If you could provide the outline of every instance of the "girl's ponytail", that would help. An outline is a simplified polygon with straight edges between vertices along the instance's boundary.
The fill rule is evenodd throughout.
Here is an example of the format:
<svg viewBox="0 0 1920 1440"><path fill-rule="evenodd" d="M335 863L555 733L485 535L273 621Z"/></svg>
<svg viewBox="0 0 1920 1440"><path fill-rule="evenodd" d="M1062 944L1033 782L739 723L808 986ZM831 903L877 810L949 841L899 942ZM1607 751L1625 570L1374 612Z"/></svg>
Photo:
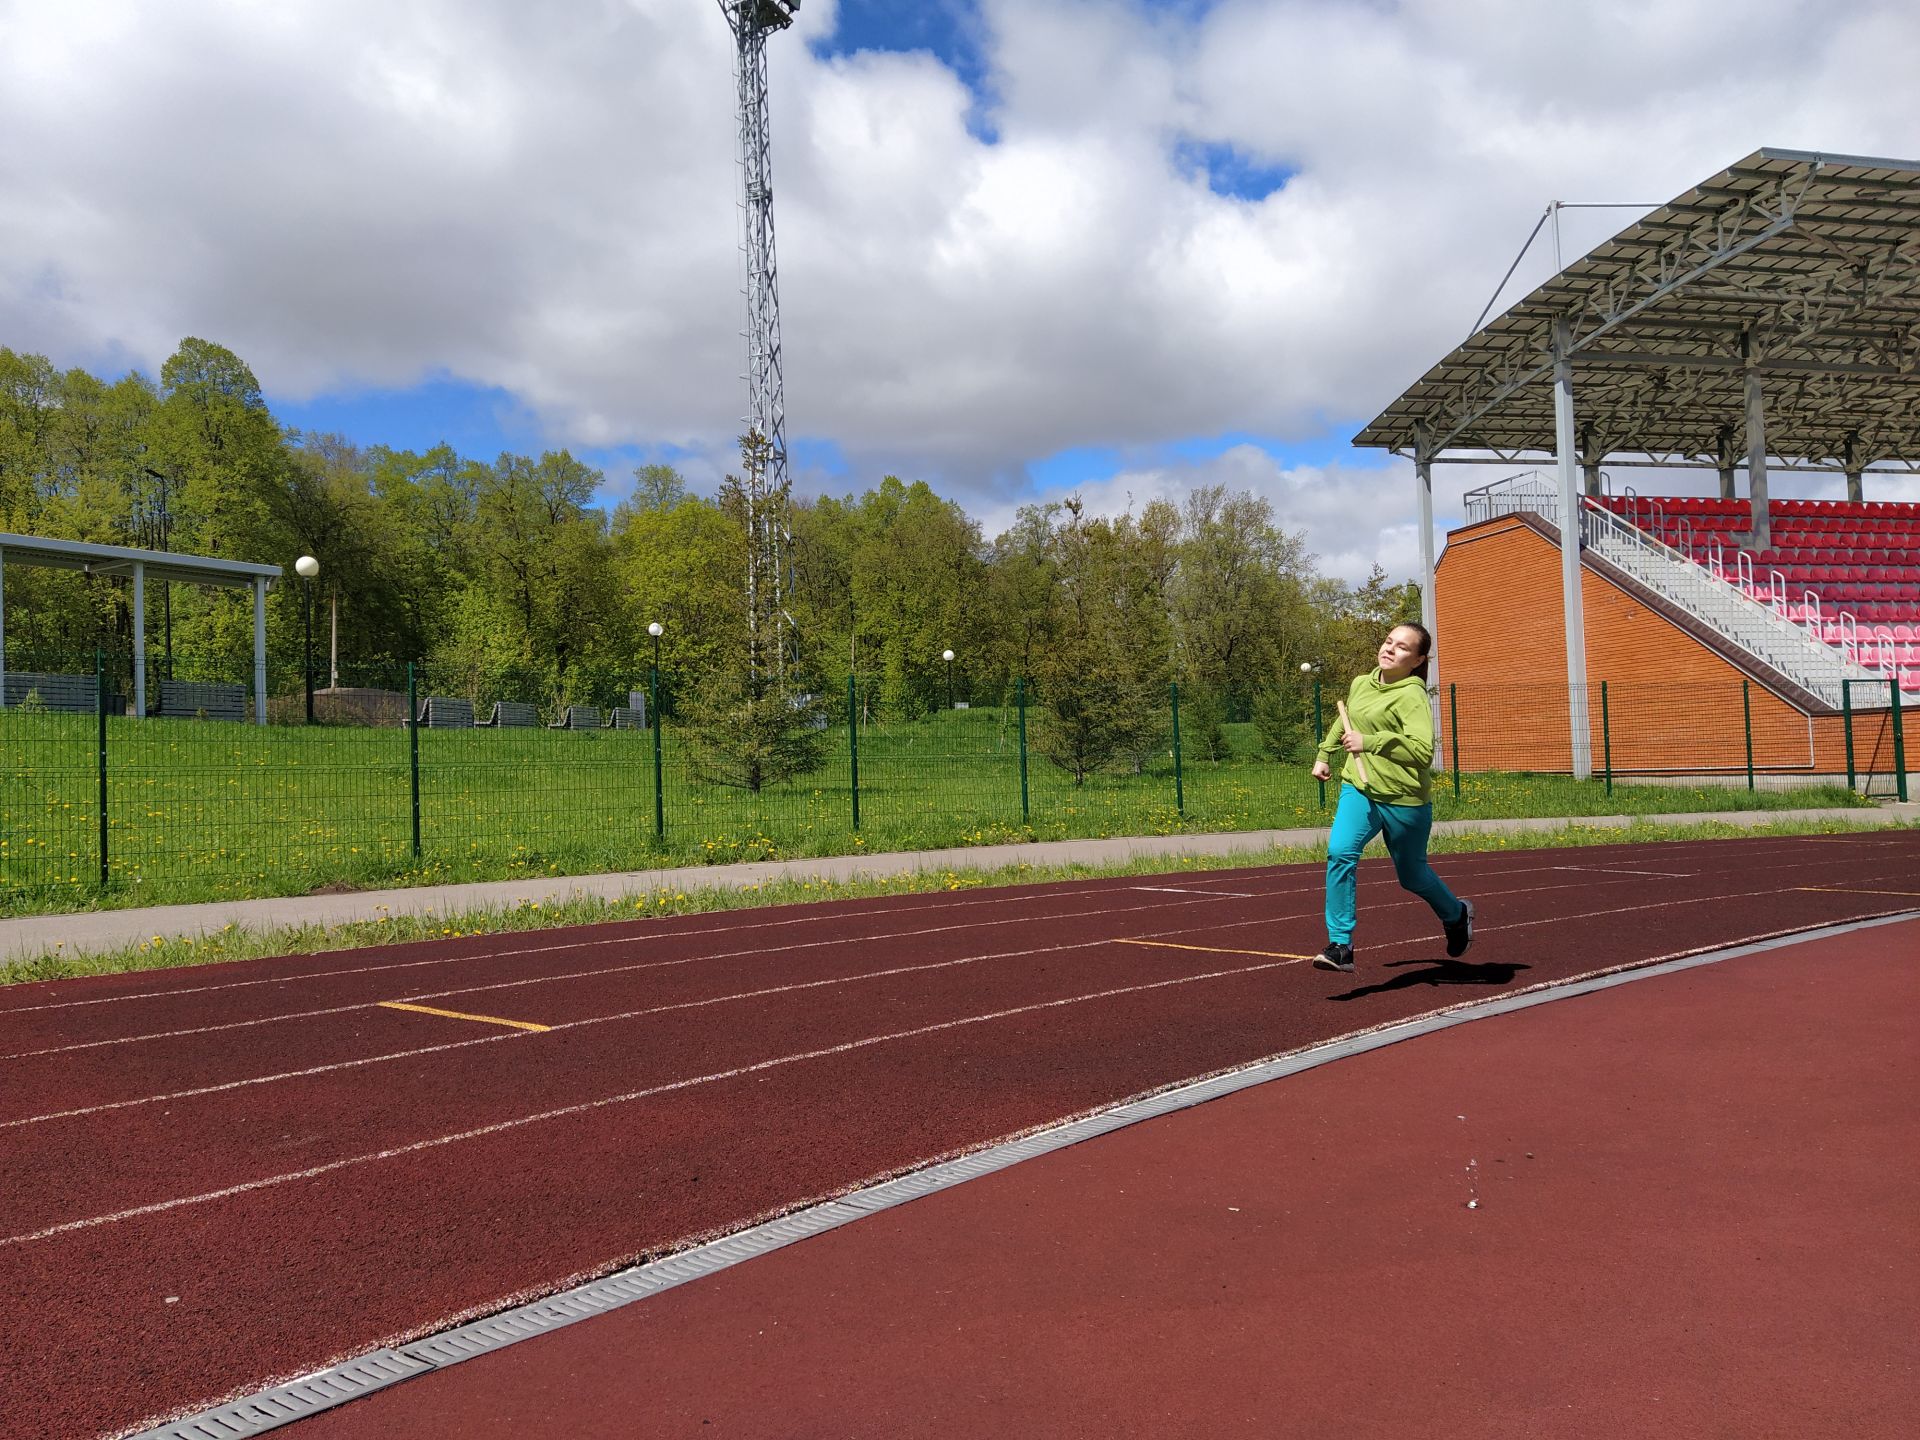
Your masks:
<svg viewBox="0 0 1920 1440"><path fill-rule="evenodd" d="M1406 628L1414 630L1420 637L1422 658L1410 673L1424 682L1428 682L1433 638L1430 632L1422 623L1408 621L1395 628Z"/></svg>

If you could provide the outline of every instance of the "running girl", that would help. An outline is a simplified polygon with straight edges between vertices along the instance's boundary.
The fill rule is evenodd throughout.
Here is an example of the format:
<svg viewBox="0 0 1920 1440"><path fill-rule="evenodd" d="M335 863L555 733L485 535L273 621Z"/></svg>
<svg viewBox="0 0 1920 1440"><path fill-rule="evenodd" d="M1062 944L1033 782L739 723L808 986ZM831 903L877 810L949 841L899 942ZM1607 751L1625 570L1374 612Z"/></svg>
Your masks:
<svg viewBox="0 0 1920 1440"><path fill-rule="evenodd" d="M1338 748L1348 752L1329 842L1325 916L1329 943L1313 963L1318 968L1348 972L1355 968L1352 944L1356 914L1357 864L1366 845L1382 831L1401 886L1426 900L1443 924L1448 956L1461 956L1471 944L1474 906L1454 896L1427 862L1427 847L1432 820L1431 779L1434 733L1426 682L1432 638L1424 626L1410 623L1394 627L1378 649L1378 669L1353 680L1346 702L1348 729L1337 720L1323 739L1312 772L1319 781L1332 778L1331 759Z"/></svg>

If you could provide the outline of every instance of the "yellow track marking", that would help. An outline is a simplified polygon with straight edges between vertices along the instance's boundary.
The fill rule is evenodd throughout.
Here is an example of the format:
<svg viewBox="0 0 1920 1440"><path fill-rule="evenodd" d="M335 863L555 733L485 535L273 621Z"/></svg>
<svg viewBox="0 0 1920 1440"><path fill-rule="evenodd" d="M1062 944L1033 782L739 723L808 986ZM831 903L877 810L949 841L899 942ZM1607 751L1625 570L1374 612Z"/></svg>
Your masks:
<svg viewBox="0 0 1920 1440"><path fill-rule="evenodd" d="M394 1001L376 1002L382 1007L443 1017L505 1026L532 1032L546 1032L552 1030L550 1026L529 1022L487 1016Z"/></svg>
<svg viewBox="0 0 1920 1440"><path fill-rule="evenodd" d="M1869 889L1834 886L1801 886L1794 888L1804 891L1867 895L1886 895L1920 897L1920 891L1904 890Z"/></svg>
<svg viewBox="0 0 1920 1440"><path fill-rule="evenodd" d="M1117 943L1157 948L1169 948L1207 953L1246 955L1268 958L1296 960L1309 960L1312 956L1287 952L1271 952L1233 947L1207 947L1144 939L1123 939L1116 940Z"/></svg>

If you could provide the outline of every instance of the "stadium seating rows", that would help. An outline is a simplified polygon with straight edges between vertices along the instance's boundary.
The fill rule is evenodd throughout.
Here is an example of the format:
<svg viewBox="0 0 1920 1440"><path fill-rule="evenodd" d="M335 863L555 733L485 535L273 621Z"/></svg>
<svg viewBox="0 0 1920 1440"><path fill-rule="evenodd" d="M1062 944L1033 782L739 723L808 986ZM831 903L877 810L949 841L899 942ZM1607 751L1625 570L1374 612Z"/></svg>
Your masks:
<svg viewBox="0 0 1920 1440"><path fill-rule="evenodd" d="M1752 597L1779 609L1792 622L1804 624L1828 644L1854 643L1856 659L1870 668L1897 672L1903 691L1920 692L1920 503L1778 500L1769 502L1770 549L1749 553ZM1745 584L1735 541L1751 527L1749 501L1711 497L1633 496L1601 496L1597 503L1704 565L1721 563L1729 580Z"/></svg>

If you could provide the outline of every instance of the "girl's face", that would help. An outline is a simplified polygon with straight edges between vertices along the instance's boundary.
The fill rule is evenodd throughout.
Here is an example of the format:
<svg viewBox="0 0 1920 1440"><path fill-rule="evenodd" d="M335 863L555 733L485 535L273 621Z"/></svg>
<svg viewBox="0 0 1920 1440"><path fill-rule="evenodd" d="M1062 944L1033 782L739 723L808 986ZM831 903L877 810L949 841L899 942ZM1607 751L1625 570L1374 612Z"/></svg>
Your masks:
<svg viewBox="0 0 1920 1440"><path fill-rule="evenodd" d="M1404 678L1411 674L1425 656L1419 632L1406 625L1393 628L1380 646L1377 657L1383 679L1390 681Z"/></svg>

